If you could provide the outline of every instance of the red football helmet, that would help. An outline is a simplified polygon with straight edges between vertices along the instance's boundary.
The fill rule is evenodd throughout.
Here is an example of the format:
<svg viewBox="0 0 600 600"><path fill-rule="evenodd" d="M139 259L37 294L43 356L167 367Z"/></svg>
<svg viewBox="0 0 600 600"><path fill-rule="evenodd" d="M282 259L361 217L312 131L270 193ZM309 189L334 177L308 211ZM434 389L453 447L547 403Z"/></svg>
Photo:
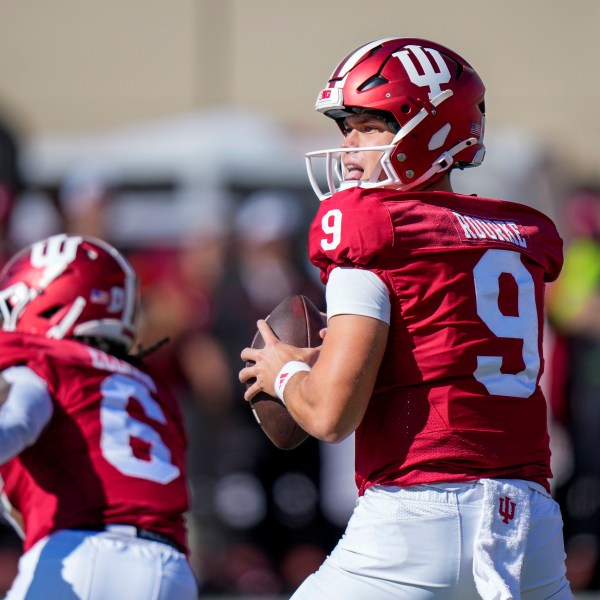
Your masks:
<svg viewBox="0 0 600 600"><path fill-rule="evenodd" d="M434 42L412 38L389 38L375 41L360 47L349 55L336 67L325 89L320 92L316 104L316 110L335 120L342 129L344 117L358 113L373 114L385 120L396 134L390 145L359 149L382 153L379 167L368 181L344 181L340 153L356 151L356 148L340 148L311 152L306 155L308 174L314 190L321 200L341 189L352 186L379 187L407 190L420 187L439 178L447 169L479 166L486 152L483 143L485 110L484 105L485 87L474 69L456 53ZM325 169L329 193L322 193L313 169L315 157L325 158Z"/></svg>
<svg viewBox="0 0 600 600"><path fill-rule="evenodd" d="M0 272L0 309L2 316L2 329L39 335L51 338L78 338L91 337L117 343L130 350L135 337L135 318L139 303L139 286L137 277L131 265L116 249L101 240L88 237L60 234L35 243L14 255Z"/></svg>

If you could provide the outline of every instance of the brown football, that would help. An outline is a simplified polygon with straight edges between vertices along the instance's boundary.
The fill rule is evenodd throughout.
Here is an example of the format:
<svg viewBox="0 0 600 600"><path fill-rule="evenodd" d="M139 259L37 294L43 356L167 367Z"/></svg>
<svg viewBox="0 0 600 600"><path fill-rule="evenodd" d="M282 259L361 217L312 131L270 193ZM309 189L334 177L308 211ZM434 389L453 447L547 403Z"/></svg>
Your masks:
<svg viewBox="0 0 600 600"><path fill-rule="evenodd" d="M322 343L318 332L326 326L326 319L317 308L306 296L300 295L286 297L265 319L277 337L283 342L298 347L316 347ZM267 436L278 448L287 450L295 448L307 439L308 435L293 419L281 401L277 398L271 396L264 392L260 392L251 400L251 407L258 422ZM264 341L258 330L251 343L252 348L264 348Z"/></svg>

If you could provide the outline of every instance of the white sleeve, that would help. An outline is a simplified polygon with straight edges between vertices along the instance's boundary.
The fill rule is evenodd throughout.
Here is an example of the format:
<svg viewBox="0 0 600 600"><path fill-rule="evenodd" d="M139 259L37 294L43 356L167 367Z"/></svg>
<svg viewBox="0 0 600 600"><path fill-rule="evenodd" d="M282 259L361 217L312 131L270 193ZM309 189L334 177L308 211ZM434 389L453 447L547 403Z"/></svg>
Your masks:
<svg viewBox="0 0 600 600"><path fill-rule="evenodd" d="M4 370L0 375L8 385L8 392L5 400L0 407L0 463L4 463L35 442L52 416L53 412L52 400L46 382L29 368L24 366L18 366Z"/></svg>
<svg viewBox="0 0 600 600"><path fill-rule="evenodd" d="M326 288L327 319L340 314L352 314L371 317L383 321L388 324L390 323L391 306L388 291L382 280L374 273L367 270L342 267L337 267L331 271Z"/></svg>

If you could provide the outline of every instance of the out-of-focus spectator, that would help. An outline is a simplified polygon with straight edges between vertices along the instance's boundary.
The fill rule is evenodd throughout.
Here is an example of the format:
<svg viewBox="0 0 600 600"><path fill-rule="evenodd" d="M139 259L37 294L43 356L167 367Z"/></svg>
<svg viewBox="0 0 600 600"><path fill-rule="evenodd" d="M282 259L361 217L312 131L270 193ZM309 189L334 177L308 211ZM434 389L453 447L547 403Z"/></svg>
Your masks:
<svg viewBox="0 0 600 600"><path fill-rule="evenodd" d="M90 236L111 241L111 229L110 225L111 203L115 193L117 183L114 176L96 167L81 165L73 169L69 172L60 186L59 195L59 207L64 220L65 230L71 233Z"/></svg>
<svg viewBox="0 0 600 600"><path fill-rule="evenodd" d="M116 193L117 179L98 166L89 164L77 164L68 169L61 181L56 184L38 187L34 185L24 193L12 214L10 225L10 234L15 246L21 247L43 238L62 232L90 236L109 241L116 246L112 216L112 202Z"/></svg>
<svg viewBox="0 0 600 600"><path fill-rule="evenodd" d="M301 272L297 262L297 245L299 232L304 232L302 207L298 199L292 194L278 191L259 191L249 196L241 205L234 221L234 233L237 246L237 273L242 290L250 305L264 315L273 308L286 296L303 291L314 294L314 290L307 283L305 273Z"/></svg>
<svg viewBox="0 0 600 600"><path fill-rule="evenodd" d="M561 505L565 526L568 577L574 590L600 589L600 453L597 448L600 437L600 187L590 186L578 190L568 197L564 207L563 224L566 235L565 261L561 276L548 291L548 311L555 334L554 356L550 366L553 427L563 433L572 454L572 471L556 492L556 497Z"/></svg>
<svg viewBox="0 0 600 600"><path fill-rule="evenodd" d="M229 417L235 415L236 429L222 439L222 451L216 454L216 510L213 518L227 529L228 542L217 551L212 565L216 588L230 593L261 594L277 594L291 591L317 566L331 549L341 531L338 524L328 519L320 504L322 459L320 444L312 438L293 451L278 450L266 437L258 426L247 404L242 401L243 389L235 375L234 383L236 407ZM232 263L216 295L217 314L213 333L224 343L229 363L239 369L241 349L253 338L258 318L264 318L285 297L292 294L305 294L320 308L324 307L323 288L311 275L305 262L305 235L308 211L295 194L278 190L260 190L243 199L233 220Z"/></svg>
<svg viewBox="0 0 600 600"><path fill-rule="evenodd" d="M22 134L18 125L7 116L0 115L0 261L2 265L15 249L11 246L10 223L14 208L25 188L25 183L21 165L22 143Z"/></svg>
<svg viewBox="0 0 600 600"><path fill-rule="evenodd" d="M239 350L247 345L256 331L256 321L266 316L282 299L291 294L304 294L318 306L323 305L323 287L308 274L302 255L306 242L305 238L306 224L303 208L298 198L291 193L276 191L259 191L252 194L241 203L233 222L233 264L219 290L219 305L220 317L216 325L220 336L228 345L231 358L239 364Z"/></svg>

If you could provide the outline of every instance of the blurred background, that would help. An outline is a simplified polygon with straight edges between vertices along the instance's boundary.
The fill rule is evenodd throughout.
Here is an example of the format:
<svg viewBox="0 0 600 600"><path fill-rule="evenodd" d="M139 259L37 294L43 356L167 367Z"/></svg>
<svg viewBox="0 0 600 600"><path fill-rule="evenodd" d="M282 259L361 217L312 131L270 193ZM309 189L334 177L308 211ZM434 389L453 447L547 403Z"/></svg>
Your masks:
<svg viewBox="0 0 600 600"><path fill-rule="evenodd" d="M350 1L214 0L53 0L0 0L0 263L17 248L58 231L97 235L114 244L129 256L142 277L144 298L141 344L147 345L167 335L172 341L147 359L154 370L172 383L184 411L190 436L190 537L193 565L206 596L286 597L323 559L340 537L355 500L352 440L331 448L310 440L294 451L278 451L261 432L243 400L237 377L240 350L252 339L256 322L288 294L304 293L323 309L323 288L306 258L306 230L317 204L304 170L304 152L338 144L337 127L313 110L315 99L336 64L359 45L381 37L406 36L436 40L466 57L487 85L487 157L482 167L452 176L457 190L527 203L554 217L565 240L566 268L558 283L548 289L547 364L543 382L549 399L553 437L554 493L563 508L570 580L581 597L596 597L600 588L600 246L600 79L598 75L600 4L594 0L505 0L501 4L469 1L417 3L400 0ZM8 526L0 527L0 593L11 584L21 546Z"/></svg>

